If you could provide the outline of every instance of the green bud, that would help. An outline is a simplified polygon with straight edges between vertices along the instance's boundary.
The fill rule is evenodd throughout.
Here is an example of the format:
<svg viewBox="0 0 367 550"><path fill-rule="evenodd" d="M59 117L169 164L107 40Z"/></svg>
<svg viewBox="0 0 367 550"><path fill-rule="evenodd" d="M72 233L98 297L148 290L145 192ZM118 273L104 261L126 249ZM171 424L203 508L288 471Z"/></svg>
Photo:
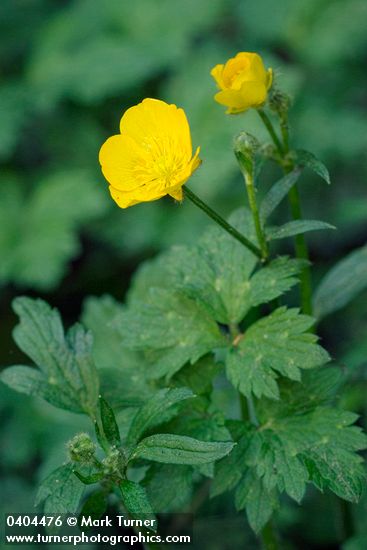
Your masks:
<svg viewBox="0 0 367 550"><path fill-rule="evenodd" d="M241 168L245 175L248 174L253 174L254 164L254 158L256 154L260 147L259 141L252 135L247 132L240 132L236 137L234 141L234 151Z"/></svg>
<svg viewBox="0 0 367 550"><path fill-rule="evenodd" d="M249 133L244 131L242 131L235 137L234 142L234 149L235 153L239 152L245 155L254 155L260 146L259 142L256 137Z"/></svg>
<svg viewBox="0 0 367 550"><path fill-rule="evenodd" d="M102 461L104 471L106 475L113 475L120 474L122 470L123 470L125 466L123 458L119 450L114 448Z"/></svg>
<svg viewBox="0 0 367 550"><path fill-rule="evenodd" d="M280 88L273 87L269 95L268 103L271 110L281 115L285 115L290 107L291 101L290 96L279 89Z"/></svg>
<svg viewBox="0 0 367 550"><path fill-rule="evenodd" d="M80 433L70 440L67 445L70 456L73 461L87 464L93 461L94 455L96 450L96 446L87 433Z"/></svg>

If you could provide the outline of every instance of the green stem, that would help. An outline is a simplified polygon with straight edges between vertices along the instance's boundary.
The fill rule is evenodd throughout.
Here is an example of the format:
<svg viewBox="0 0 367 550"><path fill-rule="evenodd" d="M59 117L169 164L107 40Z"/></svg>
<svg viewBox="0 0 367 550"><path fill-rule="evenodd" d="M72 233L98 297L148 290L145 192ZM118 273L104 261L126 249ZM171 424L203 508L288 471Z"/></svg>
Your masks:
<svg viewBox="0 0 367 550"><path fill-rule="evenodd" d="M303 269L300 275L300 286L302 310L304 314L312 315L312 292L311 271L309 265L306 265ZM298 188L294 185L288 195L293 219L302 219L302 215ZM307 244L304 235L300 234L295 236L295 250L297 258L309 261L309 256Z"/></svg>
<svg viewBox="0 0 367 550"><path fill-rule="evenodd" d="M261 259L262 258L262 254L261 250L243 235L239 232L206 204L194 193L187 187L185 185L183 188L184 195L203 211L227 232L241 243L257 256Z"/></svg>
<svg viewBox="0 0 367 550"><path fill-rule="evenodd" d="M273 525L271 521L269 521L262 530L261 532L261 536L262 546L265 550L277 550L278 548L278 541Z"/></svg>
<svg viewBox="0 0 367 550"><path fill-rule="evenodd" d="M93 420L95 426L98 430L98 431L100 438L99 442L105 453L108 454L110 450L110 445L105 435L105 434L100 414L98 412L97 414ZM97 435L97 431L96 429L96 433Z"/></svg>
<svg viewBox="0 0 367 550"><path fill-rule="evenodd" d="M287 152L289 151L289 135L288 118L286 114L279 114L281 131L284 147L284 151Z"/></svg>
<svg viewBox="0 0 367 550"><path fill-rule="evenodd" d="M284 153L283 146L275 130L271 121L266 113L261 109L257 109L257 111L263 123L267 129L272 139L272 140L281 156L283 157Z"/></svg>
<svg viewBox="0 0 367 550"><path fill-rule="evenodd" d="M338 498L338 500L340 511L342 527L342 535L344 540L350 539L353 535L355 531L354 520L351 508L349 502Z"/></svg>
<svg viewBox="0 0 367 550"><path fill-rule="evenodd" d="M258 428L260 424L257 417L256 412L255 406L252 395L246 398L240 393L239 394L242 415L242 419L245 420L249 419L252 424L257 428ZM266 550L278 550L278 544L277 539L272 523L269 521L261 531L260 536L262 547ZM247 412L246 409L246 400L247 402Z"/></svg>
<svg viewBox="0 0 367 550"><path fill-rule="evenodd" d="M246 398L242 393L238 392L242 420L245 421L250 420L251 424L259 429L260 423L257 417L255 405L253 398L251 394ZM278 550L278 544L276 535L272 523L269 521L261 531L260 536L262 545L265 550ZM229 325L230 335L231 333L232 338L236 338L240 333L239 324L233 323Z"/></svg>
<svg viewBox="0 0 367 550"><path fill-rule="evenodd" d="M268 131L281 157L281 165L284 172L287 173L291 171L295 168L294 163L286 158L289 152L289 142L288 121L286 115L282 116L280 121L283 143L281 143L270 120L264 111L258 109L257 111ZM302 310L304 314L312 315L312 290L311 271L308 264L303 269L300 275L300 289ZM299 192L295 184L288 195L292 216L294 220L302 219L302 213ZM300 234L295 236L295 252L297 258L308 261L309 257L308 248L304 235Z"/></svg>
<svg viewBox="0 0 367 550"><path fill-rule="evenodd" d="M256 192L254 184L253 175L246 171L244 174L247 192L250 206L253 216L254 223L256 232L262 255L262 259L265 261L268 256L268 246L262 226L256 199Z"/></svg>
<svg viewBox="0 0 367 550"><path fill-rule="evenodd" d="M239 399L240 405L241 416L244 421L248 419L254 426L259 427L260 424L257 417L256 412L255 406L252 395L246 398L241 392L238 392ZM229 325L229 328L232 339L234 339L240 335L240 330L238 324L233 323Z"/></svg>
<svg viewBox="0 0 367 550"><path fill-rule="evenodd" d="M248 414L250 421L255 427L259 427L260 424L256 414L255 404L252 395L250 395L245 399L247 400L247 404Z"/></svg>

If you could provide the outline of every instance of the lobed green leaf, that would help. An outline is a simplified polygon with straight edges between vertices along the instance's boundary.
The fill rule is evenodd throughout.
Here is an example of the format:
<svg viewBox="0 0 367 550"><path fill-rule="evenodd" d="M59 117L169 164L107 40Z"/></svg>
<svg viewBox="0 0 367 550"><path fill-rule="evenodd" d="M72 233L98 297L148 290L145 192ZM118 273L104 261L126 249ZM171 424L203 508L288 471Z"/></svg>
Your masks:
<svg viewBox="0 0 367 550"><path fill-rule="evenodd" d="M253 474L250 470L242 479L236 491L235 500L236 508L239 510L246 508L247 518L252 529L257 533L259 533L269 520L273 512L278 506L278 502L274 491L270 492L265 489L260 479L253 475Z"/></svg>
<svg viewBox="0 0 367 550"><path fill-rule="evenodd" d="M153 288L149 294L150 302L134 302L129 309L121 314L119 320L120 331L123 344L133 349L155 352L155 364L150 370L150 376L158 378L164 376L170 377L188 362L194 363L202 356L216 348L223 347L225 340L217 324L208 314L205 308L198 302L186 296L181 292L164 289Z"/></svg>
<svg viewBox="0 0 367 550"><path fill-rule="evenodd" d="M252 393L257 397L265 396L276 400L280 396L276 378L280 374L293 380L301 380L301 369L308 369L323 365L329 361L329 354L317 344L317 337L307 331L312 325L314 321L311 317L299 314L298 309L287 309L282 307L253 324L239 340L237 345L228 350L226 360L226 370L228 378L239 391L248 397Z"/></svg>
<svg viewBox="0 0 367 550"><path fill-rule="evenodd" d="M93 416L96 408L99 390L99 378L91 355L92 341L91 334L78 324L72 327L65 336L59 312L41 300L22 297L14 300L13 304L14 310L20 317L20 322L14 330L14 338L19 348L31 358L40 370L33 372L23 367L19 367L3 375L3 381L12 384L14 388L27 393L36 393L56 406L77 412L84 412ZM20 380L23 375L25 379L23 384Z"/></svg>
<svg viewBox="0 0 367 550"><path fill-rule="evenodd" d="M149 500L157 513L181 512L184 507L190 503L194 485L192 467L183 465L176 465L156 463L152 464L144 481L144 485L146 489Z"/></svg>

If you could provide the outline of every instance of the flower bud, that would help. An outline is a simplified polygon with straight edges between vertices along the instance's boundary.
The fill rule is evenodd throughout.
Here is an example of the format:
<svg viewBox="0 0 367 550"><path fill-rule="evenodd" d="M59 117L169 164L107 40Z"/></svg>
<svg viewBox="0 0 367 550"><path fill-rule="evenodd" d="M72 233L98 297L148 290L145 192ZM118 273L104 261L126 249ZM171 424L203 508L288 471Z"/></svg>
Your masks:
<svg viewBox="0 0 367 550"><path fill-rule="evenodd" d="M87 464L92 461L96 450L96 446L87 433L81 433L76 435L72 440L68 442L68 449L70 456L73 461Z"/></svg>
<svg viewBox="0 0 367 550"><path fill-rule="evenodd" d="M291 102L290 96L282 91L278 88L274 87L269 95L268 103L271 110L281 115L286 114L290 106Z"/></svg>
<svg viewBox="0 0 367 550"><path fill-rule="evenodd" d="M257 139L252 135L246 132L240 132L236 137L234 141L234 151L242 171L246 174L253 175L254 163L254 158L256 153L259 149L260 145Z"/></svg>
<svg viewBox="0 0 367 550"><path fill-rule="evenodd" d="M104 458L102 462L104 471L106 475L113 475L120 474L122 470L123 470L125 466L123 458L119 450L117 449L112 449L108 455Z"/></svg>

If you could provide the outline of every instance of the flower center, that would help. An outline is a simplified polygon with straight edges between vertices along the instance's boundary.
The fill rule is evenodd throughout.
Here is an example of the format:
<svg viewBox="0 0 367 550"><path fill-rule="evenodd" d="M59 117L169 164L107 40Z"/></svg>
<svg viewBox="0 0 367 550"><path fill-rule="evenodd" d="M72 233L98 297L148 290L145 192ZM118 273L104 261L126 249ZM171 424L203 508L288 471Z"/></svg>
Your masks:
<svg viewBox="0 0 367 550"><path fill-rule="evenodd" d="M149 170L152 176L152 180L163 180L163 184L167 187L171 186L174 182L176 175L184 168L185 162L185 156L179 144L167 136L155 136L154 138L150 137L143 145L146 150L149 154Z"/></svg>

